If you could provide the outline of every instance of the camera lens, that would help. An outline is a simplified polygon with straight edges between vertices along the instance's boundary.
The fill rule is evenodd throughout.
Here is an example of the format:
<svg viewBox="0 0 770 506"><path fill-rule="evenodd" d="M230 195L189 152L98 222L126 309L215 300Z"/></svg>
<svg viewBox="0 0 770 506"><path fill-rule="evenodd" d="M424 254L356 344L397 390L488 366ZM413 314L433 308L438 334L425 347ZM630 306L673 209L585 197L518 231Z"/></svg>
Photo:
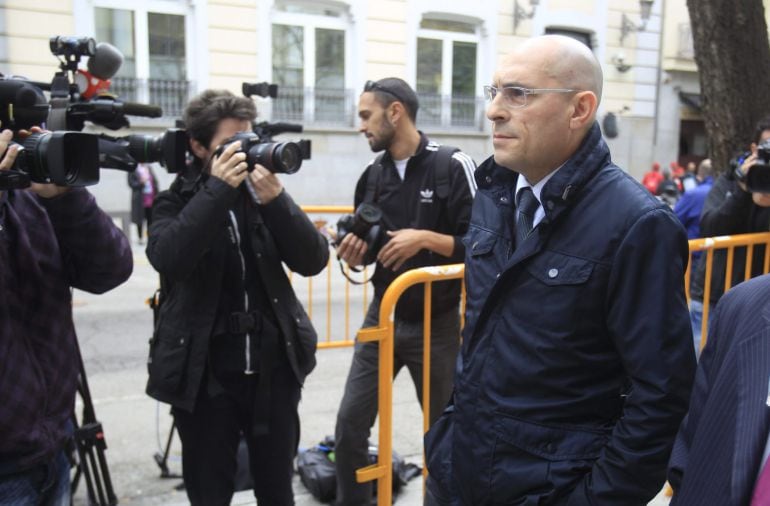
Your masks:
<svg viewBox="0 0 770 506"><path fill-rule="evenodd" d="M286 142L282 143L260 143L253 146L249 151L249 166L251 167L255 163L261 164L271 172L276 173L281 173L292 174L298 171L301 166L302 158L302 154L298 144L291 142Z"/></svg>

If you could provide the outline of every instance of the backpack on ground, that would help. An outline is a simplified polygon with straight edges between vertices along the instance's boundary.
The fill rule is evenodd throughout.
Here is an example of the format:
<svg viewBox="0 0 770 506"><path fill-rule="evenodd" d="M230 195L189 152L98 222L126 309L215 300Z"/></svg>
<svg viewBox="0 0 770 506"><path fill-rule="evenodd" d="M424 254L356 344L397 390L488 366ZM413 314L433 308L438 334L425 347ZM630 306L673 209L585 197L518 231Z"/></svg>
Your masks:
<svg viewBox="0 0 770 506"><path fill-rule="evenodd" d="M297 456L297 470L303 484L314 497L322 502L332 502L336 496L336 470L334 448L334 438L328 435L324 440L317 445L299 452ZM420 467L412 463L406 463L394 450L392 459L393 471L393 490L394 496L413 478L420 475L422 471ZM369 457L370 463L377 463L377 446L369 445ZM374 495L376 495L376 487L373 487Z"/></svg>

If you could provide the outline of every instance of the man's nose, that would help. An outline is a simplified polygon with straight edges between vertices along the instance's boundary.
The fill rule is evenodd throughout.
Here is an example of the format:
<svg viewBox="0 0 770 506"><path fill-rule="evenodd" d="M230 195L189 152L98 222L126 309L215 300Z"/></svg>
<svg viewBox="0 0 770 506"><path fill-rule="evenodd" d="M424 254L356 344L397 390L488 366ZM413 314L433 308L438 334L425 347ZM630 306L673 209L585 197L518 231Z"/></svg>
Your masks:
<svg viewBox="0 0 770 506"><path fill-rule="evenodd" d="M510 116L508 108L503 105L503 101L502 97L498 95L493 100L489 101L489 105L487 106L486 115L489 120L495 122L502 121L506 120Z"/></svg>

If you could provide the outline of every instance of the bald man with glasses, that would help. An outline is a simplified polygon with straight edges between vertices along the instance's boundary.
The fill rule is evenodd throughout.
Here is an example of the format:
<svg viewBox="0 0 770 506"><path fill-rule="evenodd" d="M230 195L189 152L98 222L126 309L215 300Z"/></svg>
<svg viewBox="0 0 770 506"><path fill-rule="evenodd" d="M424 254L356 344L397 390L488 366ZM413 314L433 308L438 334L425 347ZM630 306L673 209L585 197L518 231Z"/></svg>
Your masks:
<svg viewBox="0 0 770 506"><path fill-rule="evenodd" d="M466 319L452 402L426 436L426 458L430 473L426 504L476 505L646 505L664 484L667 461L679 423L686 412L695 366L683 282L688 253L686 233L672 212L612 162L595 117L602 93L602 69L590 49L572 38L550 35L529 39L501 61L491 85L484 89L489 104L486 115L492 123L494 153L475 173L478 188L465 241Z"/></svg>

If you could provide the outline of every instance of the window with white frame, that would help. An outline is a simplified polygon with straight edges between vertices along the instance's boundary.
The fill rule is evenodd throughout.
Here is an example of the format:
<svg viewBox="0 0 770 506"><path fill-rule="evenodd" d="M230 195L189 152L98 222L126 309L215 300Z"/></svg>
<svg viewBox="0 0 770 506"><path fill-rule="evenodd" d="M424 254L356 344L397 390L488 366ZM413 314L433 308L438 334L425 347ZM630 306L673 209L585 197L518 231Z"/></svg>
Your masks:
<svg viewBox="0 0 770 506"><path fill-rule="evenodd" d="M144 1L133 2L133 7L126 7L125 3L106 1L93 3L93 32L97 42L110 42L124 54L124 62L113 80L111 88L122 100L148 103L162 107L166 116L179 116L190 95L188 47L187 8L184 2L162 2Z"/></svg>
<svg viewBox="0 0 770 506"><path fill-rule="evenodd" d="M428 18L422 18L417 36L416 54L416 90L420 99L419 124L438 125L448 127L476 127L478 123L479 99L476 92L480 86L478 82L478 54L479 26L475 24L452 20Z"/></svg>
<svg viewBox="0 0 770 506"><path fill-rule="evenodd" d="M272 16L272 81L279 86L279 95L272 105L272 118L299 121L306 123L325 123L336 124L349 122L352 117L352 91L346 88L349 73L348 62L350 17L346 4L332 2L276 1Z"/></svg>

